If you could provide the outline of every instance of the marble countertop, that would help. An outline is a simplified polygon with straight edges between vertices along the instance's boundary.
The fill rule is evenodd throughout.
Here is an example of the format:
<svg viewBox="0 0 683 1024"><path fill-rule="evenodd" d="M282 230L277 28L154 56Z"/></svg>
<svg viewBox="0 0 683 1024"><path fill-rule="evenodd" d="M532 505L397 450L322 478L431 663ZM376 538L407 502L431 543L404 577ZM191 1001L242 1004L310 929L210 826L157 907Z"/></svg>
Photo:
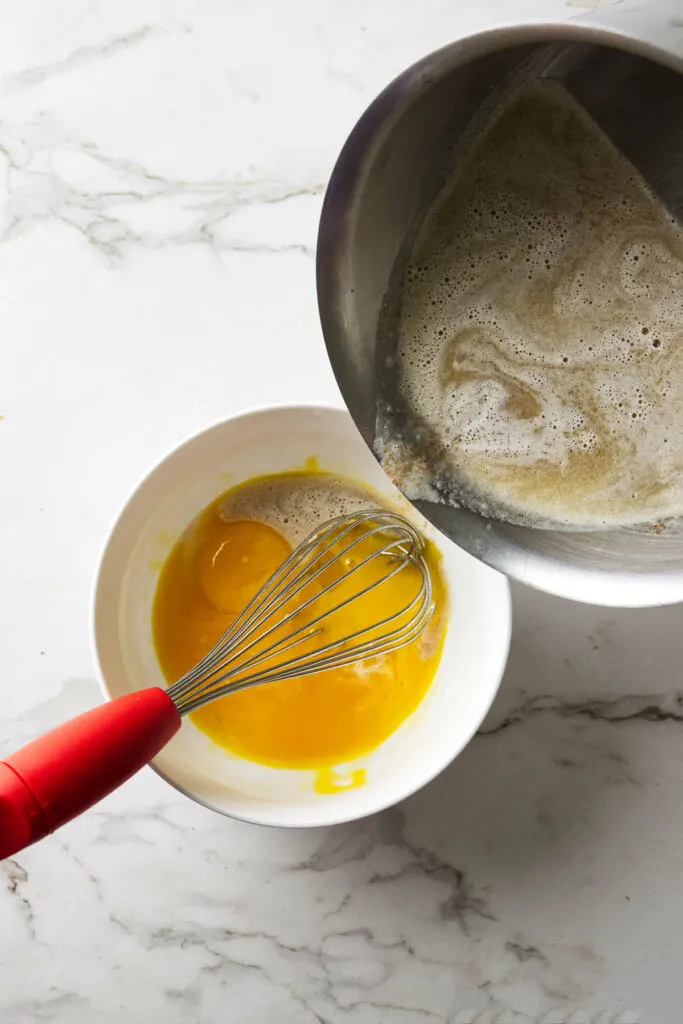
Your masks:
<svg viewBox="0 0 683 1024"><path fill-rule="evenodd" d="M223 819L176 794L149 770L53 837L0 865L0 1024L211 1024L679 1024L681 1013L680 939L683 925L683 636L681 609L616 612L574 605L514 587L514 635L509 666L499 697L481 732L448 772L402 805L358 824L311 832L270 831ZM325 184L340 146L369 99L409 62L466 30L517 17L565 18L600 0L305 0L285 4L271 0L25 0L0 3L0 467L0 658L3 664L0 747L3 753L100 699L90 650L89 603L96 561L108 529L131 488L157 459L189 433L248 406L286 400L338 401L318 326L314 279L314 239Z"/></svg>

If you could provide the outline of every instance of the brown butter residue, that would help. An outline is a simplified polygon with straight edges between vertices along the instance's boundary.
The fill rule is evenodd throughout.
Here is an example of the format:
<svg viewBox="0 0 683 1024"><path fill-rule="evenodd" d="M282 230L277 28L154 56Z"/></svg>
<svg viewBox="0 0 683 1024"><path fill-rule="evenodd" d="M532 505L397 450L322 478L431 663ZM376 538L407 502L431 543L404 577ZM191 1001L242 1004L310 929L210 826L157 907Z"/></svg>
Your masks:
<svg viewBox="0 0 683 1024"><path fill-rule="evenodd" d="M683 513L683 433L677 429L683 410L683 232L608 138L559 83L548 81L525 87L495 117L462 158L424 226L402 284L397 325L401 388L409 406L429 430L451 471L482 496L490 512L520 521L548 521L571 528L642 522Z"/></svg>

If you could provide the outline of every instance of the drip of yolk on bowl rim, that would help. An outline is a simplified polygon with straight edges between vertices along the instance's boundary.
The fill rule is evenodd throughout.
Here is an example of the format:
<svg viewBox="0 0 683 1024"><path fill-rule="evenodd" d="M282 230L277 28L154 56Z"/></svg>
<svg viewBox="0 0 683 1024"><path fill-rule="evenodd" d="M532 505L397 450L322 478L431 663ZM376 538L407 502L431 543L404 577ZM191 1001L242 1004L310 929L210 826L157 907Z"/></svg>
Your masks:
<svg viewBox="0 0 683 1024"><path fill-rule="evenodd" d="M217 744L244 759L272 767L315 771L315 791L329 793L364 783L364 770L358 768L340 782L333 769L374 751L416 710L434 679L441 656L445 631L446 589L436 549L427 542L425 556L431 573L436 612L421 637L397 651L357 664L284 681L257 686L219 698L190 714L194 724ZM275 475L242 484L213 501L187 528L171 550L160 572L152 612L152 628L158 661L168 684L176 681L206 655L254 595L293 550L292 545L274 526L246 518L226 519L221 512L228 496L270 479L290 479L293 486L308 473ZM371 620L379 621L406 604L409 575L405 569L366 597L334 615L335 627L343 636ZM368 507L378 507L377 496L367 491Z"/></svg>

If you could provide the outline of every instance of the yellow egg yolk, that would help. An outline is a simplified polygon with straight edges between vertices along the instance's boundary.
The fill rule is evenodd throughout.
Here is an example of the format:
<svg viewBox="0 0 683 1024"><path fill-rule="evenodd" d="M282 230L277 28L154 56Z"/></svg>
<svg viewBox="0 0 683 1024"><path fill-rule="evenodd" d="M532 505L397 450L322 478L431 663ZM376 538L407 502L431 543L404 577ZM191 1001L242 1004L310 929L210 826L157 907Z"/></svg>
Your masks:
<svg viewBox="0 0 683 1024"><path fill-rule="evenodd" d="M348 762L378 747L419 705L434 677L442 653L445 592L437 553L428 545L426 557L431 570L437 612L421 637L397 651L358 664L255 687L217 699L192 713L193 722L217 744L246 759L271 766L301 769L324 769ZM191 669L211 648L293 548L274 527L255 521L222 519L220 498L205 510L176 543L161 570L153 608L153 631L159 663L169 684ZM416 583L407 570L334 615L334 624L309 643L319 646L391 614L406 604L405 597ZM320 792L337 789L322 772ZM309 617L319 609L315 604L305 612Z"/></svg>

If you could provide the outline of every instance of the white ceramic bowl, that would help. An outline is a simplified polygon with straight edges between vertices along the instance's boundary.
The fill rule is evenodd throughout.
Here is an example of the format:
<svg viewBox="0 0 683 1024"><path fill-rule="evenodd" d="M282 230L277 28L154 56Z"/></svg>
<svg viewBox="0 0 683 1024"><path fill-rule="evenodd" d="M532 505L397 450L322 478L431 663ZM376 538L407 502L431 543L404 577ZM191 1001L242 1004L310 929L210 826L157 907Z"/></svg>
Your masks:
<svg viewBox="0 0 683 1024"><path fill-rule="evenodd" d="M122 512L110 536L99 571L94 604L94 640L104 687L111 697L165 682L155 656L151 626L151 609L160 569L172 546L189 522L219 494L254 476L299 468L313 455L323 470L341 473L375 489L417 524L438 546L449 591L450 613L444 650L437 677L420 707L378 750L339 770L341 782L357 768L366 769L366 784L324 796L313 791L314 772L276 769L245 761L217 746L186 718L179 733L154 761L155 771L184 794L216 811L252 822L282 826L320 826L355 819L380 810L408 796L438 774L465 746L483 719L497 691L507 658L510 630L510 604L507 580L448 542L414 512L384 475L345 411L309 406L282 406L248 413L215 425L176 449L143 481Z"/></svg>

